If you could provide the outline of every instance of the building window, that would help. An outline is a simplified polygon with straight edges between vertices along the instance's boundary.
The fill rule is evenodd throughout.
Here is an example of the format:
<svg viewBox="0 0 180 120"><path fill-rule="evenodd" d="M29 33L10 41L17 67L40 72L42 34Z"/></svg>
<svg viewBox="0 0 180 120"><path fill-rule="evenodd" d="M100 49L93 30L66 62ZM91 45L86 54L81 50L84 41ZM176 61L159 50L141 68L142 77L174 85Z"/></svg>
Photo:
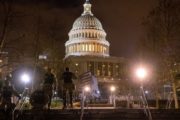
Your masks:
<svg viewBox="0 0 180 120"><path fill-rule="evenodd" d="M89 72L90 71L94 76L94 68L95 70L94 66L94 62L87 62L87 67Z"/></svg>
<svg viewBox="0 0 180 120"><path fill-rule="evenodd" d="M95 49L94 51L97 52L97 44L94 45Z"/></svg>
<svg viewBox="0 0 180 120"><path fill-rule="evenodd" d="M92 51L94 52L95 51L94 48L94 44L92 44Z"/></svg>
<svg viewBox="0 0 180 120"><path fill-rule="evenodd" d="M101 44L100 48L100 52L103 52L103 46Z"/></svg>
<svg viewBox="0 0 180 120"><path fill-rule="evenodd" d="M88 45L86 43L86 50L84 51L88 51Z"/></svg>
<svg viewBox="0 0 180 120"><path fill-rule="evenodd" d="M79 52L79 44L77 44L77 52Z"/></svg>
<svg viewBox="0 0 180 120"><path fill-rule="evenodd" d="M100 70L98 68L97 72L97 76L100 76Z"/></svg>
<svg viewBox="0 0 180 120"><path fill-rule="evenodd" d="M89 44L89 49L90 53L92 50L92 46L93 45Z"/></svg>
<svg viewBox="0 0 180 120"><path fill-rule="evenodd" d="M99 76L102 74L102 63L100 62L98 62L98 64Z"/></svg>
<svg viewBox="0 0 180 120"><path fill-rule="evenodd" d="M98 52L100 52L100 45L98 43Z"/></svg>
<svg viewBox="0 0 180 120"><path fill-rule="evenodd" d="M85 46L86 45L82 44L82 49L83 53L85 50Z"/></svg>
<svg viewBox="0 0 180 120"><path fill-rule="evenodd" d="M103 53L107 53L106 50L107 52L106 46L104 46L103 49Z"/></svg>
<svg viewBox="0 0 180 120"><path fill-rule="evenodd" d="M73 47L71 46L69 46L69 53L73 52L72 51L71 48Z"/></svg>
<svg viewBox="0 0 180 120"><path fill-rule="evenodd" d="M113 64L111 63L109 63L108 68L108 76L113 76Z"/></svg>
<svg viewBox="0 0 180 120"><path fill-rule="evenodd" d="M108 76L111 76L111 71L108 71Z"/></svg>

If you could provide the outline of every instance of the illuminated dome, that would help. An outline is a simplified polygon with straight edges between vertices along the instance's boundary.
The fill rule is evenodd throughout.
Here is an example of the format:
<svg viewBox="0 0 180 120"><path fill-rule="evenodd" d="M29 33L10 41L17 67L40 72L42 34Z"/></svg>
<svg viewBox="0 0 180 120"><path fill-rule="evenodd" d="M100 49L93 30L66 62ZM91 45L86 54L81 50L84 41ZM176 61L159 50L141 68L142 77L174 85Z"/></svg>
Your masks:
<svg viewBox="0 0 180 120"><path fill-rule="evenodd" d="M95 17L89 14L85 15L83 15L76 19L76 21L74 22L72 30L85 29L92 29L103 30L102 26L99 20Z"/></svg>
<svg viewBox="0 0 180 120"><path fill-rule="evenodd" d="M109 56L109 48L110 44L109 43L106 39L106 33L103 28L101 22L95 17L94 16L91 11L91 5L88 0L86 0L85 4L84 5L84 11L80 17L76 19L70 32L69 33L69 40L65 43L66 51L66 57L73 55L74 56L86 56L84 55L93 56Z"/></svg>

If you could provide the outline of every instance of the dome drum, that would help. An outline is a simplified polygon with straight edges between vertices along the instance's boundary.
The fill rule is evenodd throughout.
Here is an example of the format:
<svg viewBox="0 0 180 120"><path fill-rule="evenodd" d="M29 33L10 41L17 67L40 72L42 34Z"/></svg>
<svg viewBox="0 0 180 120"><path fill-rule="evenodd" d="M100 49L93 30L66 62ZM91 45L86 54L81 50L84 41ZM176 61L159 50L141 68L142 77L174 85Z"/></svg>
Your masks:
<svg viewBox="0 0 180 120"><path fill-rule="evenodd" d="M108 41L103 40L99 40L97 41L96 39L92 39L82 40L79 39L75 40L67 41L65 44L65 46L76 44L84 44L82 43L90 44L88 43L97 44L101 44L109 47L110 45Z"/></svg>
<svg viewBox="0 0 180 120"><path fill-rule="evenodd" d="M81 43L77 43L66 45L66 57L70 55L78 55L78 56L82 55L82 56L86 55L97 56L109 56L109 46L104 44L93 42L95 43L91 42L83 42Z"/></svg>
<svg viewBox="0 0 180 120"><path fill-rule="evenodd" d="M71 40L74 39L78 38L79 39L83 38L92 39L92 38L102 40L106 38L106 33L103 31L94 30L90 29L86 29L88 30L82 30L72 31L69 33L69 37Z"/></svg>

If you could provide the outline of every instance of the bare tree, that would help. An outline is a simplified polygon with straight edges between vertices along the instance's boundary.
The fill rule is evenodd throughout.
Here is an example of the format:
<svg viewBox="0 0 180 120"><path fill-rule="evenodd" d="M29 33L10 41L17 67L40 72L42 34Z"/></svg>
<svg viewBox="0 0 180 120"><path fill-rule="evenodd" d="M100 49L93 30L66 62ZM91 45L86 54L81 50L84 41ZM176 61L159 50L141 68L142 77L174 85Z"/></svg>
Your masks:
<svg viewBox="0 0 180 120"><path fill-rule="evenodd" d="M145 19L143 23L146 29L146 39L143 41L141 41L141 51L143 51L143 57L150 59L152 63L154 63L155 68L153 68L157 70L154 71L155 75L154 77L156 81L163 83L164 83L170 80L173 84L174 82L174 76L176 69L176 65L180 60L180 56L178 53L180 50L180 34L179 36L180 28L180 12L179 14L180 6L180 1L176 0L159 0L159 3L157 7L153 9ZM175 95L175 91L177 90L173 89L175 101L175 105L177 109L178 107L177 96Z"/></svg>
<svg viewBox="0 0 180 120"><path fill-rule="evenodd" d="M2 48L3 49L6 38L7 30L8 30L8 26L9 22L12 17L12 0L1 0L0 2L3 9L3 14L4 12L3 16L4 14L3 18L4 18L3 22L2 31L0 37L0 52L2 52Z"/></svg>

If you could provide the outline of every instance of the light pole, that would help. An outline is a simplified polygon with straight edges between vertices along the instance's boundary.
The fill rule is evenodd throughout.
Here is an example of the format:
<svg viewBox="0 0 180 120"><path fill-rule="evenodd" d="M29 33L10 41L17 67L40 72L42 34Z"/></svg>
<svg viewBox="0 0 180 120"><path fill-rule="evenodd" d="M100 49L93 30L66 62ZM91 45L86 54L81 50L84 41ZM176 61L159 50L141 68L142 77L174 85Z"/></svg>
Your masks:
<svg viewBox="0 0 180 120"><path fill-rule="evenodd" d="M83 93L82 98L82 106L84 109L84 104L87 98L87 95L91 90L89 86L85 86L83 89L83 91L82 95Z"/></svg>
<svg viewBox="0 0 180 120"><path fill-rule="evenodd" d="M145 79L147 76L147 70L145 68L141 67L137 68L135 72L136 76L140 82L140 90L142 94L142 98L143 97L145 101L144 102L146 101L145 93L143 87L143 83ZM145 102L145 104L146 104L146 103Z"/></svg>
<svg viewBox="0 0 180 120"><path fill-rule="evenodd" d="M152 119L151 113L149 109L148 104L146 97L145 92L143 88L143 83L148 74L147 73L147 69L144 68L144 67L141 67L137 68L135 73L137 78L140 80L140 90L142 94L141 98L142 97L143 106L145 111L145 113L147 116L149 120L153 120Z"/></svg>
<svg viewBox="0 0 180 120"><path fill-rule="evenodd" d="M23 92L21 96L22 98L21 99L21 103L22 103L19 109L21 110L23 106L26 101L28 96L28 92L27 83L31 82L30 81L30 77L27 73L23 73L21 76L21 80L25 85L24 91Z"/></svg>
<svg viewBox="0 0 180 120"><path fill-rule="evenodd" d="M110 99L110 104L113 104L114 107L116 107L116 103L115 96L116 87L112 85L111 87L110 85L110 93L111 91Z"/></svg>
<svg viewBox="0 0 180 120"><path fill-rule="evenodd" d="M82 91L81 104L81 113L80 120L84 119L83 118L84 112L84 105L86 98L86 94L91 91L91 88L89 86L85 86Z"/></svg>

